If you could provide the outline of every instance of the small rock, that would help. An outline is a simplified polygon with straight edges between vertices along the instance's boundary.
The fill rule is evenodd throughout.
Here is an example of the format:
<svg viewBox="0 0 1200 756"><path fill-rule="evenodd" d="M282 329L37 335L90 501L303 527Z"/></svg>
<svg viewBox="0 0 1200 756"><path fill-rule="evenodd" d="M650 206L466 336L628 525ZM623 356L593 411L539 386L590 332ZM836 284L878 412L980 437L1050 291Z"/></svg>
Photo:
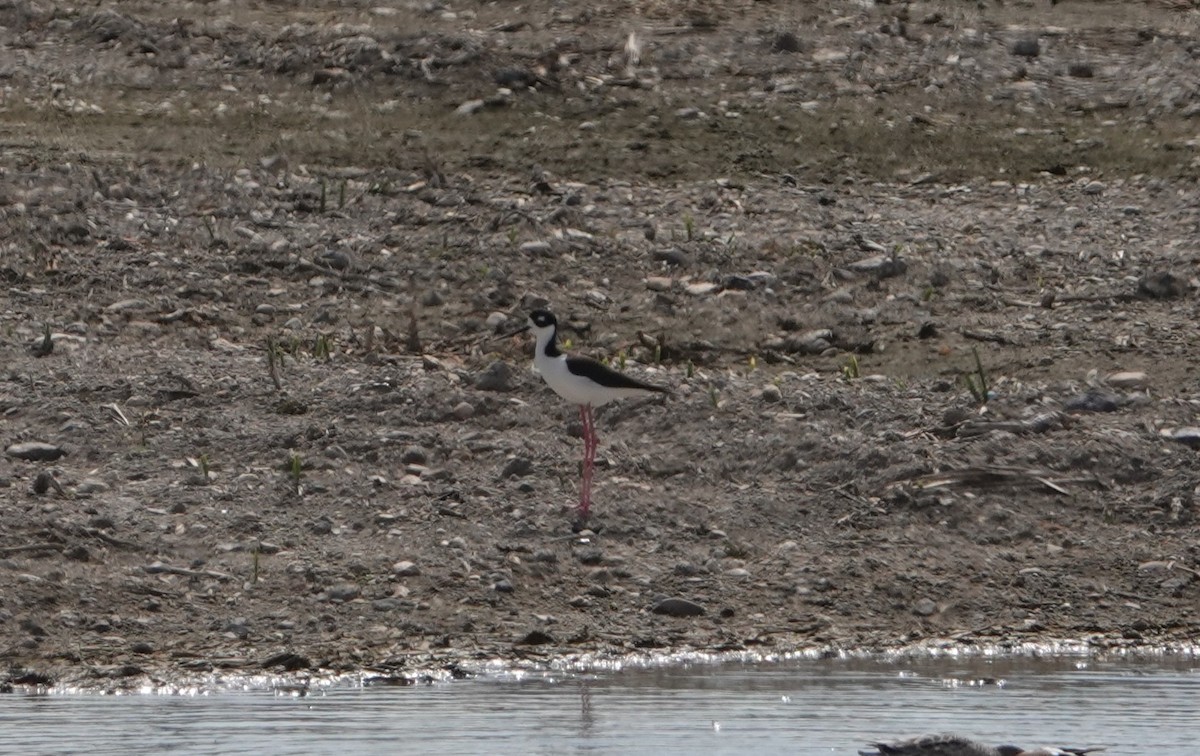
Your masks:
<svg viewBox="0 0 1200 756"><path fill-rule="evenodd" d="M698 296L702 296L710 294L719 288L717 284L709 282L696 282L686 285L685 290L689 295Z"/></svg>
<svg viewBox="0 0 1200 756"><path fill-rule="evenodd" d="M415 464L424 465L428 463L429 456L427 450L419 446L413 445L405 448L400 460L405 464Z"/></svg>
<svg viewBox="0 0 1200 756"><path fill-rule="evenodd" d="M1200 427L1189 426L1171 429L1165 429L1161 431L1161 435L1169 439L1186 445L1194 449L1200 449Z"/></svg>
<svg viewBox="0 0 1200 756"><path fill-rule="evenodd" d="M513 370L506 362L497 360L475 378L475 387L482 391L505 392L513 390Z"/></svg>
<svg viewBox="0 0 1200 756"><path fill-rule="evenodd" d="M738 567L727 570L724 574L728 577L738 579L750 578L750 572L744 568Z"/></svg>
<svg viewBox="0 0 1200 756"><path fill-rule="evenodd" d="M491 312L485 321L488 328L494 332L498 332L507 322L509 319L505 313L499 312Z"/></svg>
<svg viewBox="0 0 1200 756"><path fill-rule="evenodd" d="M671 266L686 266L691 263L691 259L686 253L681 250L672 248L674 249L655 251L652 256L656 261L663 262Z"/></svg>
<svg viewBox="0 0 1200 756"><path fill-rule="evenodd" d="M653 613L676 617L692 617L705 615L706 610L699 604L686 599L673 597L660 600L650 609Z"/></svg>
<svg viewBox="0 0 1200 756"><path fill-rule="evenodd" d="M104 308L105 312L117 314L121 313L144 310L148 308L147 302L140 299L128 299L115 302L109 305Z"/></svg>
<svg viewBox="0 0 1200 756"><path fill-rule="evenodd" d="M475 414L475 409L473 405L466 401L462 401L453 408L452 413L455 418L461 421L469 419Z"/></svg>
<svg viewBox="0 0 1200 756"><path fill-rule="evenodd" d="M763 387L761 395L762 399L767 402L774 403L781 401L782 397L782 393L779 387L774 384L769 384Z"/></svg>
<svg viewBox="0 0 1200 756"><path fill-rule="evenodd" d="M1145 275L1138 281L1137 292L1138 296L1154 299L1164 299L1177 298L1185 295L1189 288L1187 280L1168 271L1155 271Z"/></svg>
<svg viewBox="0 0 1200 756"><path fill-rule="evenodd" d="M393 575L400 577L412 577L421 575L419 567L414 563L410 561L401 561L394 564L392 568Z"/></svg>
<svg viewBox="0 0 1200 756"><path fill-rule="evenodd" d="M519 250L522 252L544 256L548 256L552 253L553 249L552 245L546 241L529 241L520 245Z"/></svg>
<svg viewBox="0 0 1200 756"><path fill-rule="evenodd" d="M1093 78L1094 74L1094 69L1090 64L1084 63L1073 63L1068 65L1067 72L1069 76L1077 78Z"/></svg>
<svg viewBox="0 0 1200 756"><path fill-rule="evenodd" d="M802 51L802 44L800 39L794 34L790 32L781 32L775 36L772 42L771 48L773 52L788 53L796 53Z"/></svg>
<svg viewBox="0 0 1200 756"><path fill-rule="evenodd" d="M514 457L507 462L501 472L501 478L518 477L522 477L531 473L533 466L532 461L527 458L521 457Z"/></svg>
<svg viewBox="0 0 1200 756"><path fill-rule="evenodd" d="M1040 52L1040 44L1038 38L1027 38L1018 40L1011 46L1011 54L1021 57L1034 58L1039 56Z"/></svg>
<svg viewBox="0 0 1200 756"><path fill-rule="evenodd" d="M6 449L6 454L11 457L31 461L56 461L68 453L60 447L50 444L39 442L24 442L11 445Z"/></svg>
<svg viewBox="0 0 1200 756"><path fill-rule="evenodd" d="M1097 391L1090 391L1085 394L1071 399L1064 403L1064 409L1068 411L1081 412L1115 412L1121 407L1117 397Z"/></svg>
<svg viewBox="0 0 1200 756"><path fill-rule="evenodd" d="M492 587L494 591L501 593L510 593L514 592L514 585L507 579L500 579L494 583Z"/></svg>
<svg viewBox="0 0 1200 756"><path fill-rule="evenodd" d="M928 598L922 598L916 602L913 608L913 613L919 616L929 616L933 614L937 611L937 606L935 602Z"/></svg>
<svg viewBox="0 0 1200 756"><path fill-rule="evenodd" d="M665 277L647 277L645 281L646 288L651 291L660 292L665 292L670 290L672 285L672 279Z"/></svg>
<svg viewBox="0 0 1200 756"><path fill-rule="evenodd" d="M555 639L549 634L540 630L532 630L518 642L518 645L542 645L555 643Z"/></svg>
<svg viewBox="0 0 1200 756"><path fill-rule="evenodd" d="M443 305L445 300L438 290L434 289L429 289L423 296L421 301L423 306L432 307Z"/></svg>
<svg viewBox="0 0 1200 756"><path fill-rule="evenodd" d="M1106 188L1106 185L1102 182L1093 180L1088 183L1082 188L1082 192L1087 195L1094 196L1102 194Z"/></svg>
<svg viewBox="0 0 1200 756"><path fill-rule="evenodd" d="M727 290L746 291L750 291L757 288L757 282L749 276L737 275L728 275L722 281L723 288Z"/></svg>
<svg viewBox="0 0 1200 756"><path fill-rule="evenodd" d="M357 584L351 583L344 583L332 586L325 591L325 597L327 601L342 602L350 601L357 598L361 594L361 589Z"/></svg>
<svg viewBox="0 0 1200 756"><path fill-rule="evenodd" d="M45 494L52 488L62 494L63 489L54 476L50 472L43 470L37 474L31 487L32 492L37 495L41 495Z"/></svg>
<svg viewBox="0 0 1200 756"><path fill-rule="evenodd" d="M881 278L885 278L903 275L907 270L907 263L901 258L885 255L878 255L850 263L847 267L854 272L872 274Z"/></svg>
<svg viewBox="0 0 1200 756"><path fill-rule="evenodd" d="M1107 383L1111 386L1122 389L1131 389L1145 387L1147 376L1144 372L1124 371L1111 374L1107 379Z"/></svg>
<svg viewBox="0 0 1200 756"><path fill-rule="evenodd" d="M88 496L95 493L101 493L106 491L110 488L105 482L95 478L84 478L75 488L75 494L81 496Z"/></svg>
<svg viewBox="0 0 1200 756"><path fill-rule="evenodd" d="M472 115L483 109L485 105L485 101L482 99L473 99L462 103L455 111L456 114L461 115Z"/></svg>

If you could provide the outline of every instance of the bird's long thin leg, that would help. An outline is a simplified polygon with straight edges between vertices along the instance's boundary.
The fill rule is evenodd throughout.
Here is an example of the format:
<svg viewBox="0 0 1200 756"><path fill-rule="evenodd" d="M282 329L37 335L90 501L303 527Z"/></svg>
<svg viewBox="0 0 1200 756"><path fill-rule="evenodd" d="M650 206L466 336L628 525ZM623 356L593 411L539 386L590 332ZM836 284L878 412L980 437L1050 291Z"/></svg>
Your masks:
<svg viewBox="0 0 1200 756"><path fill-rule="evenodd" d="M581 499L579 507L579 512L581 519L586 520L589 516L591 501L591 487L597 443L594 425L594 417L592 407L584 404L581 408L581 415L583 422L584 454L581 488Z"/></svg>

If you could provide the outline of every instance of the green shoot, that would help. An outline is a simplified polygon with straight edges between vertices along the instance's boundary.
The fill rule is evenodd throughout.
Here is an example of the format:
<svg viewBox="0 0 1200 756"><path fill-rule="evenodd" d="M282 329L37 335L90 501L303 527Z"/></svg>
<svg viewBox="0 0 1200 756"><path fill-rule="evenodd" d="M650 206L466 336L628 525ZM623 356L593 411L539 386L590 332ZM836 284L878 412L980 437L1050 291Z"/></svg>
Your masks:
<svg viewBox="0 0 1200 756"><path fill-rule="evenodd" d="M282 350L273 337L269 337L267 343L268 368L270 377L277 391L283 390L282 384L280 376L280 369L282 361Z"/></svg>
<svg viewBox="0 0 1200 756"><path fill-rule="evenodd" d="M198 458L198 463L202 473L202 477L206 485L211 482L211 469L209 459L206 453L201 453Z"/></svg>
<svg viewBox="0 0 1200 756"><path fill-rule="evenodd" d="M695 232L695 220L691 214L685 214L684 221L686 236L686 240L690 242L694 240Z"/></svg>
<svg viewBox="0 0 1200 756"><path fill-rule="evenodd" d="M990 390L987 376L981 361L977 347L972 347L973 354L976 366L976 371L972 374L966 374L963 379L969 391L979 404L986 404L989 398Z"/></svg>
<svg viewBox="0 0 1200 756"><path fill-rule="evenodd" d="M844 377L850 380L861 378L861 373L859 361L855 355L850 355L844 365L842 366L841 371Z"/></svg>
<svg viewBox="0 0 1200 756"><path fill-rule="evenodd" d="M717 389L714 387L710 387L708 394L709 402L714 409L720 409L719 395Z"/></svg>
<svg viewBox="0 0 1200 756"><path fill-rule="evenodd" d="M332 349L332 335L322 333L317 335L314 342L313 353L314 358L326 362L331 361Z"/></svg>
<svg viewBox="0 0 1200 756"><path fill-rule="evenodd" d="M695 367L693 362L689 359L686 365L686 378L690 380L694 377L695 371Z"/></svg>
<svg viewBox="0 0 1200 756"><path fill-rule="evenodd" d="M296 494L300 496L303 492L302 480L303 466L301 457L297 452L292 451L289 456L287 464L288 469Z"/></svg>

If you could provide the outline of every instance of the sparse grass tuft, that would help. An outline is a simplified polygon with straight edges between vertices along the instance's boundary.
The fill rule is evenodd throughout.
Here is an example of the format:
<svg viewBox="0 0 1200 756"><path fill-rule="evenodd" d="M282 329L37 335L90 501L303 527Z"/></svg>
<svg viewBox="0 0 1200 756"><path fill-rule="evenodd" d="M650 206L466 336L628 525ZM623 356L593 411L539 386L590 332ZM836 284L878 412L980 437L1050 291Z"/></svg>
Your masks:
<svg viewBox="0 0 1200 756"><path fill-rule="evenodd" d="M963 380L971 394L980 405L986 404L990 395L990 389L987 375L982 364L977 347L972 348L976 369L974 373L964 374Z"/></svg>
<svg viewBox="0 0 1200 756"><path fill-rule="evenodd" d="M850 355L841 368L841 372L844 377L849 380L855 380L861 378L861 371L859 362L856 355Z"/></svg>

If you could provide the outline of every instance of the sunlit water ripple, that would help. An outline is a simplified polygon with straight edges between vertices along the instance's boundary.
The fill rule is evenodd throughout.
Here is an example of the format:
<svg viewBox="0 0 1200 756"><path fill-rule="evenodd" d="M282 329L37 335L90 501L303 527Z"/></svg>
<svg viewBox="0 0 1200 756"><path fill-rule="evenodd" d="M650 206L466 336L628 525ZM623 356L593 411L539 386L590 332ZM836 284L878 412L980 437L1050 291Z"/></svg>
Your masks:
<svg viewBox="0 0 1200 756"><path fill-rule="evenodd" d="M1145 659L1031 658L900 659L890 661L852 659L761 664L701 664L589 674L521 673L403 688L336 685L299 696L263 691L170 695L0 695L0 752L119 754L140 753L387 754L853 754L866 740L935 731L953 731L994 742L1108 746L1107 755L1195 756L1200 717L1195 713L1200 687L1200 661L1190 656Z"/></svg>

